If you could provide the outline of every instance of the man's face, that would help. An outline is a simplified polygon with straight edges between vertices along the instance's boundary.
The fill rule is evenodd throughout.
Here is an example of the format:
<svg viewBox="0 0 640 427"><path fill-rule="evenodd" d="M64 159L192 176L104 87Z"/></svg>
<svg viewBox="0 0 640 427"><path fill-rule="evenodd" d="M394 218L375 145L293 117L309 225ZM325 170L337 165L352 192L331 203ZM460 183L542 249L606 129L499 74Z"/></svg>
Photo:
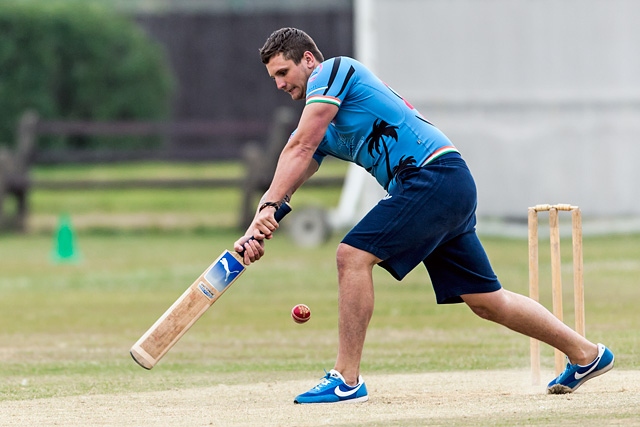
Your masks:
<svg viewBox="0 0 640 427"><path fill-rule="evenodd" d="M285 59L282 53L276 55L271 58L266 66L268 73L274 80L278 89L282 90L290 94L293 100L303 100L306 96L306 90L308 78L315 67L315 58L307 51L299 64L295 64L293 60L289 60Z"/></svg>

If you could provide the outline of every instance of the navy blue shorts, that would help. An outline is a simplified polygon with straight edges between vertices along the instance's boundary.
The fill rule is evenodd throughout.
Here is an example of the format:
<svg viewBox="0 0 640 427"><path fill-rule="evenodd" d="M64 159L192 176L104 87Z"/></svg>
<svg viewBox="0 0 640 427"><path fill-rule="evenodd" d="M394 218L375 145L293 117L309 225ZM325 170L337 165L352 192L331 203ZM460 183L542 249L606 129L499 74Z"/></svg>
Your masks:
<svg viewBox="0 0 640 427"><path fill-rule="evenodd" d="M375 255L382 260L379 265L389 271L398 281L403 278L421 262L426 266L439 304L462 302L461 295L497 291L501 287L475 231L477 197L475 184L467 165L457 152L443 155L425 166L406 169L397 178L398 182L386 197L377 204L345 237L341 242Z"/></svg>

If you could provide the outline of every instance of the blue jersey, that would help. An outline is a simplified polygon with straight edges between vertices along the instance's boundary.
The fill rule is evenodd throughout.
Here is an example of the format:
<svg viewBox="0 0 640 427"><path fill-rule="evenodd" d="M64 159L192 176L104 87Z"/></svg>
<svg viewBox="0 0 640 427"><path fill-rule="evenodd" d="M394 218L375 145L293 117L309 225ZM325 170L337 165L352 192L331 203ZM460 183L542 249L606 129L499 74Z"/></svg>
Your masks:
<svg viewBox="0 0 640 427"><path fill-rule="evenodd" d="M387 191L395 182L394 177L405 168L412 166L421 166L442 154L457 151L446 136L422 117L420 113L358 61L347 57L336 57L323 62L313 71L308 80L306 98L306 105L317 102L330 103L340 107L313 158L320 164L327 154L363 166Z"/></svg>

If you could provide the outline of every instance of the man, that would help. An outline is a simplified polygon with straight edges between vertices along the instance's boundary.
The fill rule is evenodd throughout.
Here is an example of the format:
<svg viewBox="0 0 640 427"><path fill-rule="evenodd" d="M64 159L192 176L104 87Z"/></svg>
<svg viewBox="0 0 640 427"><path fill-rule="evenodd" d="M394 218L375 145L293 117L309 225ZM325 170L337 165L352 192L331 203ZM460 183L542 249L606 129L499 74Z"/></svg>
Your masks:
<svg viewBox="0 0 640 427"><path fill-rule="evenodd" d="M289 93L294 100L305 100L306 104L297 127L282 152L271 184L260 203L255 216L245 235L235 242L235 250L244 252L245 265L256 261L264 255L263 239L270 239L278 226L273 214L317 169L325 156L330 155L358 164L371 173L388 193L343 239L337 250L339 293L339 348L334 368L313 388L295 398L294 403L357 402L368 400L368 394L359 369L366 332L374 307L372 271L375 264L383 267L399 280L421 262L426 266L439 304L465 303L479 316L551 345L567 355L569 362L565 371L547 386L550 393L571 393L587 380L613 368L614 354L603 345L590 342L560 321L545 308L531 299L502 288L475 233L476 190L473 178L455 146L407 102L358 62L348 57L336 57L326 61L311 38L303 31L293 28L283 28L272 33L260 51L262 62L279 89Z"/></svg>

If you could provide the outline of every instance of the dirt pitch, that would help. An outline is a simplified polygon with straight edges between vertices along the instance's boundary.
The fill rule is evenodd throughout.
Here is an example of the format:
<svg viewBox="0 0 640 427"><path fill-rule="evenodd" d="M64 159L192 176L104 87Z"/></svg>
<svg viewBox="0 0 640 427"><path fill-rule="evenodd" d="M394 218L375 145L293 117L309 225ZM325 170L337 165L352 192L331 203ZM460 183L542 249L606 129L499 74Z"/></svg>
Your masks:
<svg viewBox="0 0 640 427"><path fill-rule="evenodd" d="M293 405L292 399L294 395L315 385L316 379L235 385L220 385L204 388L128 394L79 396L21 401L0 402L0 426L287 426L511 426L515 425L610 426L640 426L640 371L615 370L590 381L575 393L567 395L545 395L543 386L531 387L528 371L480 371L407 375L371 375L366 378L370 399L367 403L344 405ZM544 378L550 377L551 372L546 372Z"/></svg>

